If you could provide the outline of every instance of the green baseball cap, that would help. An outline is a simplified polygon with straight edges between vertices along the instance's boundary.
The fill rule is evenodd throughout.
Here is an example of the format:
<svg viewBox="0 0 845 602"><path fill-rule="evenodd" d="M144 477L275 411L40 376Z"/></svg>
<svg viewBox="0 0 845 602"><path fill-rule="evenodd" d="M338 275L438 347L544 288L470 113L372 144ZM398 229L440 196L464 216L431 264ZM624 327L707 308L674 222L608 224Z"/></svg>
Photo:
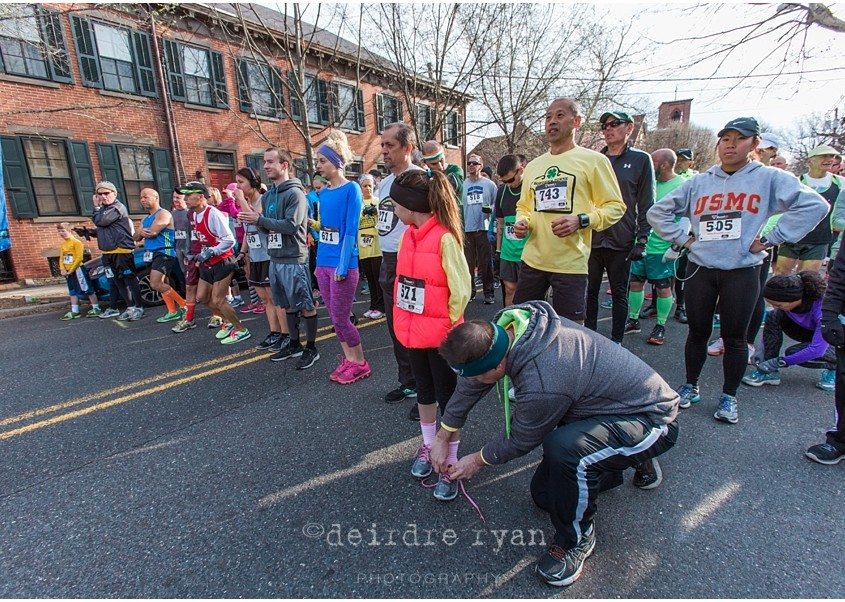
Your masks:
<svg viewBox="0 0 845 602"><path fill-rule="evenodd" d="M603 124L609 117L613 117L621 122L628 123L633 123L633 119L628 113L620 111L614 111L612 112L606 112L602 114L599 120Z"/></svg>
<svg viewBox="0 0 845 602"><path fill-rule="evenodd" d="M721 137L730 130L734 130L740 133L744 137L748 137L756 135L760 135L761 132L759 124L755 118L751 117L740 117L732 120L727 123L721 131L716 136Z"/></svg>

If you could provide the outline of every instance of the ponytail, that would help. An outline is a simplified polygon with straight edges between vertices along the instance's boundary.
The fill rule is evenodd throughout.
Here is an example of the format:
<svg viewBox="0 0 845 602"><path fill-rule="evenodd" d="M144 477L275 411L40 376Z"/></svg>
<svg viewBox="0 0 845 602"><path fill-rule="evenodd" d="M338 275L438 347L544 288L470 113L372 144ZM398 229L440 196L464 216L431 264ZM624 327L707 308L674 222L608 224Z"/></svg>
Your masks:
<svg viewBox="0 0 845 602"><path fill-rule="evenodd" d="M820 274L815 271L803 271L798 273L803 285L803 300L813 302L823 297L826 289L826 284Z"/></svg>
<svg viewBox="0 0 845 602"><path fill-rule="evenodd" d="M428 198L432 211L441 224L449 230L457 240L458 244L462 249L464 242L464 236L461 218L458 207L458 201L453 188L446 175L438 171L429 171L430 180Z"/></svg>

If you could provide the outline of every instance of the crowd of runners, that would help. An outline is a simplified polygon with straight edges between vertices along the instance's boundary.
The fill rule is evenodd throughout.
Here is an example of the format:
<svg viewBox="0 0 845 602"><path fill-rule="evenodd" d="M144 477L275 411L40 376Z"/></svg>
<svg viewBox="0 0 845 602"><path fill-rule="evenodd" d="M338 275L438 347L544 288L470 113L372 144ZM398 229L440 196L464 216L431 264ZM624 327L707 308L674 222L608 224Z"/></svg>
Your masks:
<svg viewBox="0 0 845 602"><path fill-rule="evenodd" d="M729 121L714 140L719 162L701 173L693 170L695 155L687 148L642 152L629 143L635 125L628 112L606 112L598 120L607 145L600 153L577 145L574 135L583 122L578 102L563 97L551 103L544 117L548 151L531 161L520 155L503 155L492 173L477 154L467 157L467 171L446 161L445 150L437 141L418 142L410 125L394 122L383 129L380 142L386 174L374 171L350 182L344 172L353 155L343 132L333 130L315 150L316 170L309 191L292 173L293 159L285 149L269 148L264 154L265 187L260 174L245 166L222 192L194 180L178 187L167 211L153 189L142 190L139 201L150 214L136 230L112 183L97 183L93 219L104 265L115 290L107 311L95 304L87 315L133 321L144 317L132 253L140 246L152 268L150 282L168 307L157 322L172 322L176 335L197 327L196 303L212 311L210 325L222 345L238 344L253 335L238 318L243 312L265 315L268 333L257 346L275 363L296 357L296 369L307 370L321 359L316 344L318 304L326 308L342 351L329 379L345 386L372 375L355 321L352 302L366 289L370 302L365 318L385 320L397 366L396 387L385 394L386 403L415 399L409 418L420 421L422 441L409 470L416 479L437 475L432 487L436 500L456 499L464 481L489 465L500 465L542 446L543 458L530 485L533 502L548 512L555 531L553 546L538 560L537 573L551 585L567 585L576 580L595 545L594 517L598 492L621 485L625 468L635 468L633 485L648 490L659 486L663 475L656 457L676 444L678 412L710 398L715 420L731 425L739 422L741 386L779 385L790 370L818 369L818 388L835 394L835 420L825 441L806 450L808 459L833 465L845 457L845 258L838 257L838 233L845 228L845 193L840 179L841 157L837 149L822 145L809 152L807 173L797 177L788 171L776 136L762 132L755 118L742 117ZM662 376L622 345L624 338L642 332L644 320L656 319L646 342L663 345L674 306L674 318L688 326L682 372ZM473 454L459 454L460 434L476 402L494 388L505 406L502 433ZM82 251L66 223L61 225L62 259L73 301L67 320L80 316L79 300L90 290L79 267ZM493 304L499 287L504 307L492 321L464 321L464 313L479 287L483 304ZM707 355L722 355L722 390L703 392L698 383ZM600 305L611 307L610 337L596 333ZM243 301L234 273L244 270L250 301ZM601 302L606 272L610 298ZM796 341L784 349L784 336Z"/></svg>

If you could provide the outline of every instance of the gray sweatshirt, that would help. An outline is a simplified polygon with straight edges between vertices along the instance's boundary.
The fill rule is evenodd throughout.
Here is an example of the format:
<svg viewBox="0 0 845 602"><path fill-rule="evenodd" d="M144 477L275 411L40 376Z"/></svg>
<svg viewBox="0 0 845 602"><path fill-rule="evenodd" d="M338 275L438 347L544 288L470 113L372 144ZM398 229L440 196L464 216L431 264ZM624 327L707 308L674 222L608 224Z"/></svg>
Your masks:
<svg viewBox="0 0 845 602"><path fill-rule="evenodd" d="M293 264L307 263L308 259L307 236L308 205L303 186L298 178L291 178L275 186L262 196L263 206L263 215L259 218L257 223L259 230L268 233L267 251L270 258L274 263ZM280 244L274 240L274 234L281 234L281 247L274 246Z"/></svg>
<svg viewBox="0 0 845 602"><path fill-rule="evenodd" d="M501 310L495 319L519 312L528 320L524 331L517 325L515 341L507 356L506 372L516 393L511 400L511 433L508 439L504 430L482 448L483 457L491 464L500 464L521 456L542 444L545 436L559 425L595 416L614 414L645 414L657 425L669 424L677 417L679 396L651 367L627 350L605 337L557 315L547 302L533 301ZM459 378L456 390L447 405L443 423L451 428L462 428L472 407L494 386Z"/></svg>
<svg viewBox="0 0 845 602"><path fill-rule="evenodd" d="M689 256L691 261L707 268L728 270L759 265L765 256L763 252L755 254L750 253L749 248L771 215L783 212L783 216L766 238L775 245L799 240L816 226L828 213L829 205L820 195L802 183L791 173L752 161L730 176L716 164L706 172L698 174L665 196L648 211L648 221L661 237L681 246L689 237L688 231L675 221L676 217L689 217L696 240L692 243ZM721 239L701 240L703 233L705 237L726 237Z"/></svg>

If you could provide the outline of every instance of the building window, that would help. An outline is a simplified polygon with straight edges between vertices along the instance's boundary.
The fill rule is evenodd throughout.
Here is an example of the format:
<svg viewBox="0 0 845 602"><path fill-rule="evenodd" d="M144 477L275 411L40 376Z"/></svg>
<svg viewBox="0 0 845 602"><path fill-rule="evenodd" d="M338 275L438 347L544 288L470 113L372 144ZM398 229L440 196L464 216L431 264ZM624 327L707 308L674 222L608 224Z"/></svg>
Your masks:
<svg viewBox="0 0 845 602"><path fill-rule="evenodd" d="M349 163L345 167L345 177L351 180L357 180L359 176L363 174L363 161L354 161Z"/></svg>
<svg viewBox="0 0 845 602"><path fill-rule="evenodd" d="M675 110L671 115L671 119L676 122L681 121L682 117L682 115L681 111L677 110Z"/></svg>
<svg viewBox="0 0 845 602"><path fill-rule="evenodd" d="M416 129L423 141L433 137L432 132L432 110L430 106L421 104L416 104Z"/></svg>
<svg viewBox="0 0 845 602"><path fill-rule="evenodd" d="M333 100L334 122L335 126L345 129L359 131L365 131L363 99L362 91L352 86L339 83L332 83Z"/></svg>
<svg viewBox="0 0 845 602"><path fill-rule="evenodd" d="M0 19L0 70L12 75L67 82L72 81L66 48L59 14L34 5L14 4L5 4L3 15Z"/></svg>
<svg viewBox="0 0 845 602"><path fill-rule="evenodd" d="M79 215L79 211L75 198L65 142L61 140L53 140L37 138L24 138L22 141L39 215L50 216Z"/></svg>
<svg viewBox="0 0 845 602"><path fill-rule="evenodd" d="M379 125L379 132L383 131L386 126L392 123L402 122L403 118L401 104L399 98L385 94L380 94L377 96Z"/></svg>
<svg viewBox="0 0 845 602"><path fill-rule="evenodd" d="M304 86L301 97L305 100L306 110L305 116L310 127L321 125L328 125L331 121L330 111L331 101L329 97L329 83L314 75L306 74L302 77ZM295 92L298 88L298 80L296 73L292 71L288 73L291 103L291 116L300 123L303 116L301 104Z"/></svg>
<svg viewBox="0 0 845 602"><path fill-rule="evenodd" d="M238 85L241 111L256 115L281 118L283 114L283 97L280 77L276 69L264 64L259 64L252 61L238 60Z"/></svg>
<svg viewBox="0 0 845 602"><path fill-rule="evenodd" d="M140 191L145 188L156 188L149 147L138 147L118 146L118 154L126 198L124 200L130 214L141 214L147 212L140 204Z"/></svg>
<svg viewBox="0 0 845 602"><path fill-rule="evenodd" d="M453 146L460 146L460 141L461 137L460 132L459 116L457 112L451 111L446 114L444 121L444 128L443 139L445 144Z"/></svg>
<svg viewBox="0 0 845 602"><path fill-rule="evenodd" d="M97 41L103 80L103 84L106 89L129 93L137 93L137 88L133 71L133 58L129 33L128 31L98 23L94 23L94 30Z"/></svg>
<svg viewBox="0 0 845 602"><path fill-rule="evenodd" d="M157 95L149 36L145 32L133 31L116 26L72 15L71 20L83 84L90 87L100 88L112 91L153 97Z"/></svg>
<svg viewBox="0 0 845 602"><path fill-rule="evenodd" d="M186 97L187 101L202 105L212 105L212 80L208 52L204 50L182 45Z"/></svg>

